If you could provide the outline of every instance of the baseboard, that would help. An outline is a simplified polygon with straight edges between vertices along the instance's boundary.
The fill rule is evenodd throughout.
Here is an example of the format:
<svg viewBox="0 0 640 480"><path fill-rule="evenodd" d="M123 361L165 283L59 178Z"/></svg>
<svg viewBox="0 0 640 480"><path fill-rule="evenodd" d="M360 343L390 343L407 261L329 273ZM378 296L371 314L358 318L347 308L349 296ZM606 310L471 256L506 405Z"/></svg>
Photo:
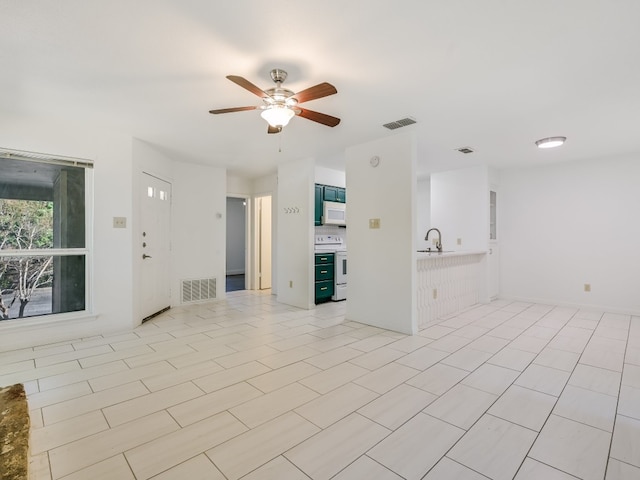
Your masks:
<svg viewBox="0 0 640 480"><path fill-rule="evenodd" d="M634 316L640 316L640 310L636 310L616 307L591 304L585 304L547 299L528 297L501 295L496 298L502 300L541 304L572 308L577 308L582 310L599 311L618 314Z"/></svg>

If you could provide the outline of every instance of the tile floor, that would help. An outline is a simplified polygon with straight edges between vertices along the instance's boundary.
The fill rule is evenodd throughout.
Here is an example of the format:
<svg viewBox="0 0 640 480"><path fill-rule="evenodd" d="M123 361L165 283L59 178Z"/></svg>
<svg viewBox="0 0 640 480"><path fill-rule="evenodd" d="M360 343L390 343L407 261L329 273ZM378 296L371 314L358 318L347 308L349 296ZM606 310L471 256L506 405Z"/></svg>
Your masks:
<svg viewBox="0 0 640 480"><path fill-rule="evenodd" d="M439 321L411 337L344 320L345 303L328 303L308 312L281 305L269 293L235 292L219 303L176 308L132 331L0 353L0 384L25 383L32 416L31 451L32 479L150 479L340 479L602 479L640 479L640 317L503 301L473 307Z"/></svg>

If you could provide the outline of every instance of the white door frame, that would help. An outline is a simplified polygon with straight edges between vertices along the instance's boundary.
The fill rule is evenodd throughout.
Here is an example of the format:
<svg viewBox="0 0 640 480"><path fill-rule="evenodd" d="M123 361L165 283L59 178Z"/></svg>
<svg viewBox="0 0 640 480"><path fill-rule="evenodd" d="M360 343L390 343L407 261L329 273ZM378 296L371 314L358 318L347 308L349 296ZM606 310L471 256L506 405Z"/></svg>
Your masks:
<svg viewBox="0 0 640 480"><path fill-rule="evenodd" d="M225 201L229 198L238 198L242 199L246 202L245 219L245 289L253 289L253 285L252 264L253 260L250 245L252 221L252 204L251 197L247 195L237 194L226 194ZM225 277L226 275L226 262L225 264ZM225 244L225 256L227 247Z"/></svg>
<svg viewBox="0 0 640 480"><path fill-rule="evenodd" d="M490 300L498 298L500 293L500 250L499 245L500 239L499 228L499 207L500 203L499 194L499 190L498 185L490 184L489 191L489 204L491 192L495 192L496 196L495 214L496 216L496 238L488 240L487 265L487 287L488 296Z"/></svg>
<svg viewBox="0 0 640 480"><path fill-rule="evenodd" d="M274 226L273 219L273 211L274 195L271 193L262 193L255 196L252 201L253 212L252 217L252 262L251 267L253 283L251 288L257 291L260 287L260 276L261 272L260 257L260 251L261 245L260 240L261 230L260 232L261 212L258 206L258 202L265 197L270 197L272 207L269 216L269 220L271 223L271 276L270 282L272 291L275 288L273 280L274 275L273 272L274 267L273 258L273 230Z"/></svg>
<svg viewBox="0 0 640 480"><path fill-rule="evenodd" d="M256 213L255 218L255 226L256 232L255 239L255 255L256 273L255 277L256 281L255 289L268 289L273 287L273 220L272 216L273 208L273 196L270 194L257 196L254 200ZM264 240L262 237L263 230L262 225L265 215L262 199L268 198L270 209L267 216L269 223L269 260L268 283L269 287L264 287L262 282L263 274L262 269L263 265L262 258L262 248ZM256 205L260 201L260 208Z"/></svg>

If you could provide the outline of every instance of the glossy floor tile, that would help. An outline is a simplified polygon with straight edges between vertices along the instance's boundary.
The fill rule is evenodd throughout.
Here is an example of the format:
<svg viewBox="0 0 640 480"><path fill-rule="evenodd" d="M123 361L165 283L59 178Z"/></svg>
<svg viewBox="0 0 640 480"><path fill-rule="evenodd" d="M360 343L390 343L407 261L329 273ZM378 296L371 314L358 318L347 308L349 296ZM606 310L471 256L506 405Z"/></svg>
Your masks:
<svg viewBox="0 0 640 480"><path fill-rule="evenodd" d="M279 480L540 479L632 480L640 477L640 317L502 300L475 306L436 321L412 337L345 320L345 302L323 304L307 311L279 304L269 292L231 292L223 302L176 307L134 330L0 353L0 385L24 382L31 411L31 479L36 480L142 479Z"/></svg>

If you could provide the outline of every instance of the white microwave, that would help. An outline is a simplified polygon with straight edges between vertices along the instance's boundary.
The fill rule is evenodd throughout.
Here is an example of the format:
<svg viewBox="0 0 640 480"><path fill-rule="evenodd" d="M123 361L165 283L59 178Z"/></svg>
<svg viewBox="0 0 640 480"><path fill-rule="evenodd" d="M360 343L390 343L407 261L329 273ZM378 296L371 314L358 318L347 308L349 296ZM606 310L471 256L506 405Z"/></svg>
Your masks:
<svg viewBox="0 0 640 480"><path fill-rule="evenodd" d="M346 225L346 204L337 202L325 201L323 203L323 212L322 223L326 225Z"/></svg>

